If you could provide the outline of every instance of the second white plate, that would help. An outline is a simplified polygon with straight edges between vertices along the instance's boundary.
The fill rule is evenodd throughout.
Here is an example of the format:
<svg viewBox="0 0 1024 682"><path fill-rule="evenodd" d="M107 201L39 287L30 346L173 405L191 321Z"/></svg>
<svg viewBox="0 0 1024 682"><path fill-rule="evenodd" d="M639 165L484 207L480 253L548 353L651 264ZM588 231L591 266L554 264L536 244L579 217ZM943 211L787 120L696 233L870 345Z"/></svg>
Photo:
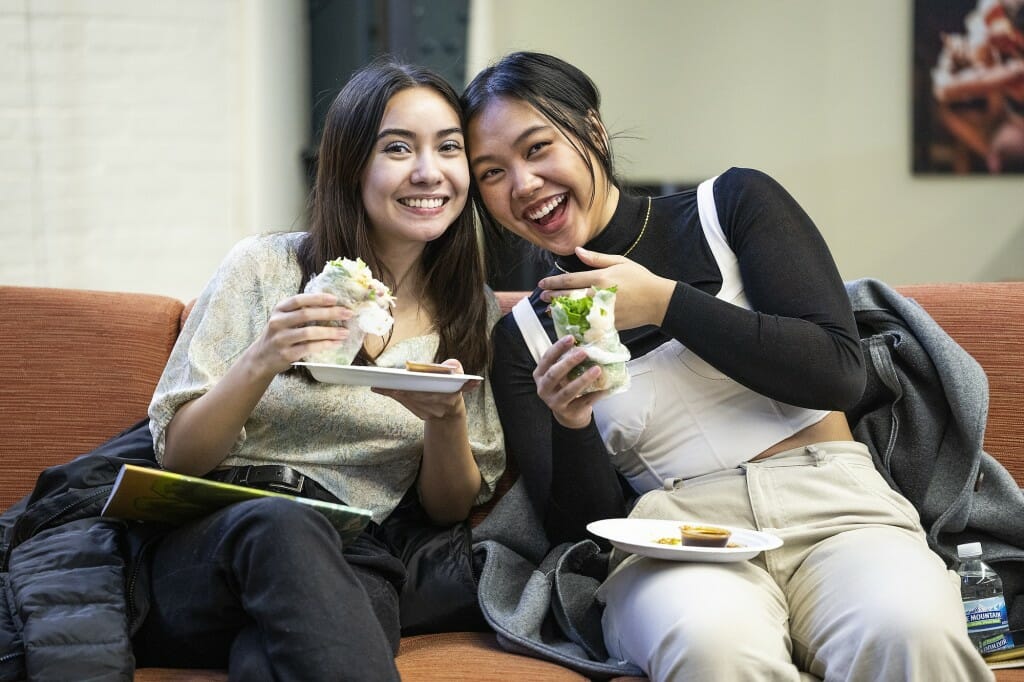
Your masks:
<svg viewBox="0 0 1024 682"><path fill-rule="evenodd" d="M655 558L679 561L727 562L748 560L763 551L777 548L784 543L780 538L769 533L700 521L682 521L655 519L621 518L611 518L590 523L587 528L591 533L607 539L616 547L624 551ZM656 542L662 538L673 538L680 537L679 527L686 523L700 525L711 525L729 529L732 533L729 542L738 546L721 548L663 544Z"/></svg>
<svg viewBox="0 0 1024 682"><path fill-rule="evenodd" d="M292 365L306 367L317 381L328 383L376 387L389 389L443 393L457 392L468 380L482 380L481 376L464 374L436 374L421 372L414 372L403 369L365 366L348 366L316 363L296 362Z"/></svg>

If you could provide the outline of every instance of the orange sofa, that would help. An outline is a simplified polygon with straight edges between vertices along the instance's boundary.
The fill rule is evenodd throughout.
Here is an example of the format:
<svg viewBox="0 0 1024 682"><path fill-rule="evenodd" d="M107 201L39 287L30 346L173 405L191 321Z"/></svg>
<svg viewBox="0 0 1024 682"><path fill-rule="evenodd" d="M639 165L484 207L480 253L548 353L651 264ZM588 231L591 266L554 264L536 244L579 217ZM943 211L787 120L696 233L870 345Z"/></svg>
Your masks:
<svg viewBox="0 0 1024 682"><path fill-rule="evenodd" d="M169 297L134 293L0 286L0 512L30 492L41 470L87 452L145 416L148 403L188 310L183 302ZM901 292L917 300L987 371L992 396L984 448L1006 466L1018 482L1024 482L1024 282L1000 283L949 283L900 287ZM585 680L583 676L555 664L501 651L493 635L484 633L444 633L403 638L397 662L404 681ZM139 669L135 678L141 682L181 680L227 680L225 671ZM998 682L1024 682L1024 669L997 671ZM499 292L504 311L523 295L519 292ZM474 511L475 523L486 515L489 505ZM514 474L510 470L499 487L500 495Z"/></svg>

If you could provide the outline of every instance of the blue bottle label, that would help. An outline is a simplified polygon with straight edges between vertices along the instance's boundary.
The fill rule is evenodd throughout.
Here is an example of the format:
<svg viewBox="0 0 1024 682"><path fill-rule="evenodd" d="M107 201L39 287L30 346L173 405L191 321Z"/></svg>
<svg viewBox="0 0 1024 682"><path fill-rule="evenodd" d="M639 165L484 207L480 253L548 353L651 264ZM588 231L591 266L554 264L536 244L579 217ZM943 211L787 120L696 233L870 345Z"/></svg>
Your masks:
<svg viewBox="0 0 1024 682"><path fill-rule="evenodd" d="M964 606L968 632L973 635L981 635L990 630L1004 629L1008 627L1005 599L1001 596L964 601Z"/></svg>

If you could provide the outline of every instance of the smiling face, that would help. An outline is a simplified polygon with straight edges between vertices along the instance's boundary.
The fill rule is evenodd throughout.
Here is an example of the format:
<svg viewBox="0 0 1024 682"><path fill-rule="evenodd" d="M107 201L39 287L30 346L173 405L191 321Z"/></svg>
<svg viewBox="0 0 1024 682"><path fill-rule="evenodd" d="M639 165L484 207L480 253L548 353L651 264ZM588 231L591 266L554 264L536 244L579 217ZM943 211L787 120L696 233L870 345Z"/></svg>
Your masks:
<svg viewBox="0 0 1024 682"><path fill-rule="evenodd" d="M424 244L442 235L464 209L468 194L469 176L459 115L437 92L428 87L413 87L397 92L388 103L379 126L377 138L362 176L361 191L362 199L371 227L370 237L378 249L403 244Z"/></svg>
<svg viewBox="0 0 1024 682"><path fill-rule="evenodd" d="M592 162L594 177L581 155L566 136L547 118L529 104L519 99L500 97L489 101L470 122L468 130L471 168L487 210L502 226L534 244L559 255L570 255L575 247L586 244L607 225L617 205L618 191L608 180L600 165Z"/></svg>

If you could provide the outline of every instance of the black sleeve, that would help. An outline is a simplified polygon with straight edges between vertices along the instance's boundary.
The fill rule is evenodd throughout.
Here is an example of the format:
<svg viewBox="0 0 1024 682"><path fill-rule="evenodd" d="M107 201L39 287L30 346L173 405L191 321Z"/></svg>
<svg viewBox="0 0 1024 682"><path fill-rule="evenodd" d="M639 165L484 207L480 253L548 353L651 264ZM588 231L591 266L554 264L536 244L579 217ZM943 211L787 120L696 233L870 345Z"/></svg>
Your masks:
<svg viewBox="0 0 1024 682"><path fill-rule="evenodd" d="M543 520L550 544L587 538L586 524L597 519L625 516L625 502L619 479L595 424L582 429L567 429L558 424L547 405L538 397L532 373L536 366L511 315L507 315L495 328L493 337L495 361L491 373L492 387L505 438L506 454L519 470L531 502Z"/></svg>
<svg viewBox="0 0 1024 682"><path fill-rule="evenodd" d="M864 364L851 306L843 283L825 241L807 214L779 183L759 171L733 169L719 177L714 186L715 203L726 238L737 258L744 288L752 310L741 309L681 282L676 285L662 328L711 365L751 389L783 402L807 408L842 410L859 400L865 381Z"/></svg>

